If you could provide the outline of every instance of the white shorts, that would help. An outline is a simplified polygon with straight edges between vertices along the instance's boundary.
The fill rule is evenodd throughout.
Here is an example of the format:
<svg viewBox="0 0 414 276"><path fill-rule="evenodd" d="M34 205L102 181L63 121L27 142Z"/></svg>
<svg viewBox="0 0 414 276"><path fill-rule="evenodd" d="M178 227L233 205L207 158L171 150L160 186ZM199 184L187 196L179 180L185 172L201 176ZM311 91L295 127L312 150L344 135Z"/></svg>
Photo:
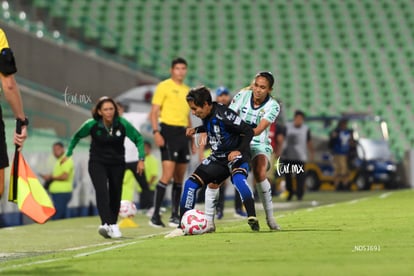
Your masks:
<svg viewBox="0 0 414 276"><path fill-rule="evenodd" d="M258 144L256 145L250 145L251 156L252 160L257 156L260 155L265 155L268 161L268 165L267 170L271 169L270 168L271 160L271 156L273 152L271 145L263 144Z"/></svg>

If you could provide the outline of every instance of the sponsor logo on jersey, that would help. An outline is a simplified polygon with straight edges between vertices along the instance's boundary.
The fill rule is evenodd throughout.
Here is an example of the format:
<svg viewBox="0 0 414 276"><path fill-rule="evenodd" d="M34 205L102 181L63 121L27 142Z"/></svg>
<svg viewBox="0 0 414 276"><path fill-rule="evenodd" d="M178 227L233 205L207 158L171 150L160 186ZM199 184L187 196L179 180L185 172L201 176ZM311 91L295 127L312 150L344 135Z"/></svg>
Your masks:
<svg viewBox="0 0 414 276"><path fill-rule="evenodd" d="M234 120L233 124L234 122L234 125L240 125L242 120L240 119L242 118L238 117Z"/></svg>

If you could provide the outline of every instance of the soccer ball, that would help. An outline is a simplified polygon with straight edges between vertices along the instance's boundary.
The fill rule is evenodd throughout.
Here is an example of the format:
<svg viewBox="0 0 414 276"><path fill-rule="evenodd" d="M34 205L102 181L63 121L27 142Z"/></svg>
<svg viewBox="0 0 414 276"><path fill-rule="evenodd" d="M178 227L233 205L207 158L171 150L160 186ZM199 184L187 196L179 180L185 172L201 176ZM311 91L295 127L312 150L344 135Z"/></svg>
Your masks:
<svg viewBox="0 0 414 276"><path fill-rule="evenodd" d="M119 211L119 215L121 218L134 217L137 212L137 211L136 207L134 203L128 200L121 200L120 210Z"/></svg>
<svg viewBox="0 0 414 276"><path fill-rule="evenodd" d="M199 210L193 209L185 212L182 218L181 223L181 228L187 236L188 235L197 235L202 234L206 231L207 227L207 220L205 216L204 212L203 212Z"/></svg>

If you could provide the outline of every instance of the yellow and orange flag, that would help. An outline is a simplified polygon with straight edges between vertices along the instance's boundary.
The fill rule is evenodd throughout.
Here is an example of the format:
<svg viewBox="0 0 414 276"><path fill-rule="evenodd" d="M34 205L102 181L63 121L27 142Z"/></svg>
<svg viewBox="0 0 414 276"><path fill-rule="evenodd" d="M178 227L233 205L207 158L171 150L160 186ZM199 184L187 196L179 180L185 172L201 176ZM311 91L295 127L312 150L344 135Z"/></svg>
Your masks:
<svg viewBox="0 0 414 276"><path fill-rule="evenodd" d="M16 150L11 171L9 191L9 201L17 203L19 210L37 223L44 223L54 215L56 211L52 201L40 182L24 159L22 154Z"/></svg>

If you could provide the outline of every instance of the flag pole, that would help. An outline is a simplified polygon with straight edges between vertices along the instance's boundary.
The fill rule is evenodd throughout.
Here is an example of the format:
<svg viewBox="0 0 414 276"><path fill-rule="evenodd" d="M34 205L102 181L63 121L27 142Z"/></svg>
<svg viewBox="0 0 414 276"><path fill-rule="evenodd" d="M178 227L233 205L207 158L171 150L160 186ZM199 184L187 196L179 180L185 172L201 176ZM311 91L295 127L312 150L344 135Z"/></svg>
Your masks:
<svg viewBox="0 0 414 276"><path fill-rule="evenodd" d="M13 163L13 180L12 187L11 187L13 192L12 193L12 201L16 201L17 200L18 178L19 157L20 152L19 151L19 145L15 145L15 151ZM22 123L21 120L16 120L16 132L17 134L21 134L22 127Z"/></svg>

